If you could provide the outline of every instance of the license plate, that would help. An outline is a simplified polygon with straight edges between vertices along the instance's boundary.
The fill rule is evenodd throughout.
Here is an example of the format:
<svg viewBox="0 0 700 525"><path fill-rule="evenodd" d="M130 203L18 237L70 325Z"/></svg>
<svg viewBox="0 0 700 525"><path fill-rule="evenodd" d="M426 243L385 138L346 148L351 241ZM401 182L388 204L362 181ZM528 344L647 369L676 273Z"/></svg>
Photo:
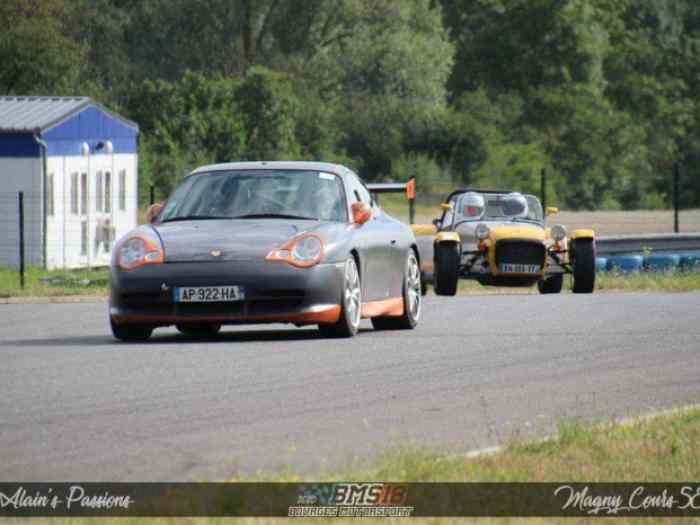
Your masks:
<svg viewBox="0 0 700 525"><path fill-rule="evenodd" d="M541 265L517 264L507 263L503 263L499 265L499 271L502 273L534 274L536 273L540 273L541 269Z"/></svg>
<svg viewBox="0 0 700 525"><path fill-rule="evenodd" d="M231 302L244 300L245 296L243 287L237 286L208 286L204 287L178 287L174 288L174 301L177 303L186 303L227 302Z"/></svg>

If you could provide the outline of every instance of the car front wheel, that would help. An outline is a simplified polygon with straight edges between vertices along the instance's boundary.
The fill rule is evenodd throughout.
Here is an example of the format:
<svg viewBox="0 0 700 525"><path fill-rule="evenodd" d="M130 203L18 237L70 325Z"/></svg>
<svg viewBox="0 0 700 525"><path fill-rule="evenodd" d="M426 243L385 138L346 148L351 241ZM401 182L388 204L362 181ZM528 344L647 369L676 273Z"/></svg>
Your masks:
<svg viewBox="0 0 700 525"><path fill-rule="evenodd" d="M111 329L114 337L122 341L129 342L146 341L152 334L154 328L152 326L136 324L118 324L110 319Z"/></svg>

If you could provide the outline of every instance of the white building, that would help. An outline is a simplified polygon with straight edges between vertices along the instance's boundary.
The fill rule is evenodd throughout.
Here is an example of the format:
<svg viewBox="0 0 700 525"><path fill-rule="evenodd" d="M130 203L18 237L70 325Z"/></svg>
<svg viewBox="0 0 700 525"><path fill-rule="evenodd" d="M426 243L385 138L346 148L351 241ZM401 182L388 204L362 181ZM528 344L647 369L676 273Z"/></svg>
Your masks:
<svg viewBox="0 0 700 525"><path fill-rule="evenodd" d="M113 242L137 224L138 125L120 117L86 97L0 97L0 266L18 267L19 263L18 192L24 192L25 224L25 264L51 269L108 265Z"/></svg>

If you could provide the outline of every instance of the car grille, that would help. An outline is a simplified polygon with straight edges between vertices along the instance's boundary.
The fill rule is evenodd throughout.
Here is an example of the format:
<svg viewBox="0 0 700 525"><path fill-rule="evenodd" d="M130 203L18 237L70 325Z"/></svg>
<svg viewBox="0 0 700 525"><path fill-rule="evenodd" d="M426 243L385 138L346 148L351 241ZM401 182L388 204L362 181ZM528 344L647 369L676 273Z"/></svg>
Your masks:
<svg viewBox="0 0 700 525"><path fill-rule="evenodd" d="M502 264L511 264L544 265L545 259L545 248L542 242L524 241L508 241L499 241L496 245L496 264L500 266Z"/></svg>

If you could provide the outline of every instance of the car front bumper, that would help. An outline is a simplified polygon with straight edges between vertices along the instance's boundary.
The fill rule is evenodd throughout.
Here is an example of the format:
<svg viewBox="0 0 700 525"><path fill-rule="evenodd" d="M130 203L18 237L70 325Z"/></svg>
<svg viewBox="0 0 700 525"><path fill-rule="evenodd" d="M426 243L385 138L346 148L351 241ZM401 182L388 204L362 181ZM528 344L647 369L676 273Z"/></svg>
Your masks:
<svg viewBox="0 0 700 525"><path fill-rule="evenodd" d="M334 323L339 319L343 277L343 264L320 264L310 268L297 268L283 263L242 261L199 263L172 263L145 266L130 272L115 268L111 270L110 317L115 324L144 324L164 326L180 323L248 324L253 323L286 322L300 325ZM242 286L245 296L244 300L233 302L201 303L175 303L174 288L185 286L229 286Z"/></svg>

